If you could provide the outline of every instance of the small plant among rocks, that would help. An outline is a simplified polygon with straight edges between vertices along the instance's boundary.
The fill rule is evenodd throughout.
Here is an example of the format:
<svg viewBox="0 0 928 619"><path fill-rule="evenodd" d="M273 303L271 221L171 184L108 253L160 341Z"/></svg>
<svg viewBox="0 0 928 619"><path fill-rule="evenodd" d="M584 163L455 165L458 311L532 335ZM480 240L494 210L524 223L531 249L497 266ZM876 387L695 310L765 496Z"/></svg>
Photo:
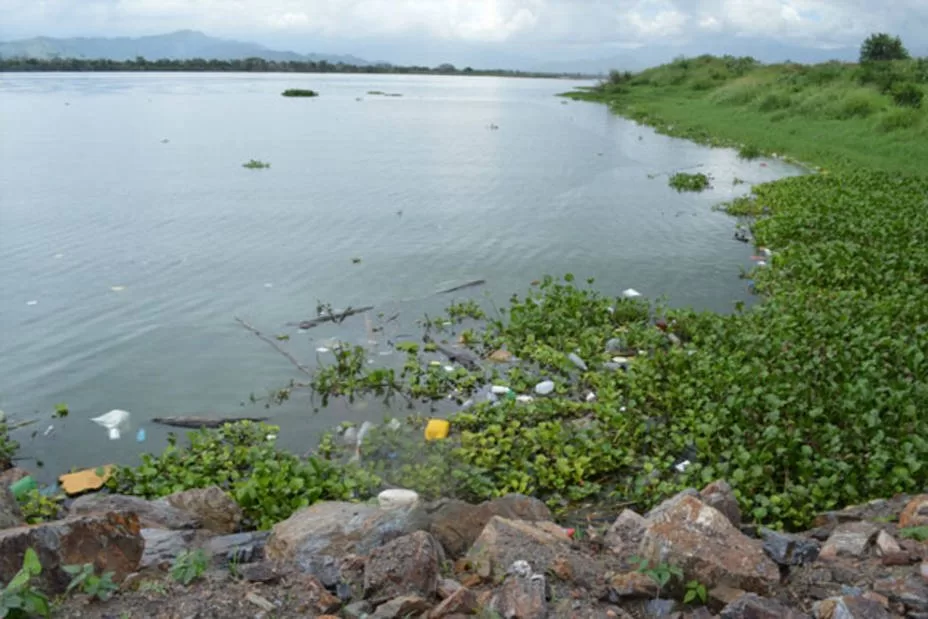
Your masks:
<svg viewBox="0 0 928 619"><path fill-rule="evenodd" d="M899 537L906 539L911 539L920 542L928 541L928 526L919 526L915 527L911 527L900 529L898 532Z"/></svg>
<svg viewBox="0 0 928 619"><path fill-rule="evenodd" d="M649 562L646 558L632 557L631 561L638 564L638 572L650 578L657 586L657 592L656 599L660 599L661 592L666 585L675 577L679 579L683 579L683 572L679 567L661 563L651 566ZM689 584L687 586L689 591Z"/></svg>
<svg viewBox="0 0 928 619"><path fill-rule="evenodd" d="M37 555L34 549L28 548L25 553L22 568L4 588L0 590L0 619L27 619L34 616L51 617L51 612L48 598L31 583L32 578L41 574L42 568Z"/></svg>
<svg viewBox="0 0 928 619"><path fill-rule="evenodd" d="M669 180L669 186L680 192L686 191L691 192L701 192L711 187L711 180L708 175L701 173L697 173L693 174L680 172L671 176Z"/></svg>
<svg viewBox="0 0 928 619"><path fill-rule="evenodd" d="M118 585L113 580L113 572L106 572L101 575L96 575L93 564L88 563L81 565L72 565L62 566L65 572L71 575L72 579L67 588L66 594L76 589L87 595L91 600L96 599L107 602L118 589Z"/></svg>
<svg viewBox="0 0 928 619"><path fill-rule="evenodd" d="M194 551L185 551L176 558L171 568L170 572L173 579L186 587L203 576L207 569L209 564L208 558L203 550L198 549Z"/></svg>
<svg viewBox="0 0 928 619"><path fill-rule="evenodd" d="M692 580L686 583L686 591L683 600L684 604L698 603L706 604L708 600L708 594L706 586L697 580Z"/></svg>

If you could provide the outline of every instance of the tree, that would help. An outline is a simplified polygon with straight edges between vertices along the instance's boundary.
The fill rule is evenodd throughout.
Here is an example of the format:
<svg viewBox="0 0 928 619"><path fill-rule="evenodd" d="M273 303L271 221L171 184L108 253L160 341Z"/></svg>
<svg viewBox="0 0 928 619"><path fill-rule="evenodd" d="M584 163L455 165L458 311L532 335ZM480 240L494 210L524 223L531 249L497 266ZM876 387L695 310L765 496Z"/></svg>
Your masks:
<svg viewBox="0 0 928 619"><path fill-rule="evenodd" d="M894 37L886 33L877 33L872 35L865 40L861 47L860 56L860 63L882 61L901 60L908 59L910 56L899 37Z"/></svg>

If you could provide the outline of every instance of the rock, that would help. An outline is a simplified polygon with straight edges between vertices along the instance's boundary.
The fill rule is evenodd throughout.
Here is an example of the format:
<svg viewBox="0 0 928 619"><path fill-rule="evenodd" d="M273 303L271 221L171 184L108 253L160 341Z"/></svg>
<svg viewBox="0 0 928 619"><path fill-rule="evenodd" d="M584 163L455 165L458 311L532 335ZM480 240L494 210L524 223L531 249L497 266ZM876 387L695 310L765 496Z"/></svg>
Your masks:
<svg viewBox="0 0 928 619"><path fill-rule="evenodd" d="M765 593L769 587L779 582L779 567L766 556L760 544L744 535L720 512L688 494L679 494L675 500L650 517L638 553L652 564L664 563L676 566L684 571L684 581L697 580L710 588L723 584L740 588L750 592Z"/></svg>
<svg viewBox="0 0 928 619"><path fill-rule="evenodd" d="M899 517L899 528L907 528L928 525L928 494L923 494L914 497L908 502Z"/></svg>
<svg viewBox="0 0 928 619"><path fill-rule="evenodd" d="M276 610L276 606L271 602L265 598L253 592L250 592L245 595L245 600L260 608L264 611L269 613Z"/></svg>
<svg viewBox="0 0 928 619"><path fill-rule="evenodd" d="M584 360L575 353L571 352L568 356L568 360L573 364L579 369L583 371L587 371L588 367Z"/></svg>
<svg viewBox="0 0 928 619"><path fill-rule="evenodd" d="M722 585L712 588L708 593L708 602L712 608L717 610L722 609L746 594L745 590Z"/></svg>
<svg viewBox="0 0 928 619"><path fill-rule="evenodd" d="M663 598L655 598L647 602L644 607L644 615L650 619L660 619L673 617L677 604L675 600Z"/></svg>
<svg viewBox="0 0 928 619"><path fill-rule="evenodd" d="M720 619L809 619L808 615L794 610L773 599L763 598L754 594L745 594L726 606L719 615Z"/></svg>
<svg viewBox="0 0 928 619"><path fill-rule="evenodd" d="M176 531L154 528L145 528L140 531L144 541L144 551L139 565L139 569L144 569L172 563L176 557L188 549L195 536L195 532L186 530Z"/></svg>
<svg viewBox="0 0 928 619"><path fill-rule="evenodd" d="M23 469L17 467L13 467L0 472L0 488L6 488L31 475Z"/></svg>
<svg viewBox="0 0 928 619"><path fill-rule="evenodd" d="M441 544L450 557L455 558L464 555L481 533L492 517L499 516L513 520L536 521L551 521L553 517L548 507L538 499L513 494L476 505L472 505L459 501L448 501L432 514L430 532Z"/></svg>
<svg viewBox="0 0 928 619"><path fill-rule="evenodd" d="M381 492L377 497L379 506L384 509L409 508L416 504L419 499L419 495L415 491L402 489L391 489Z"/></svg>
<svg viewBox="0 0 928 619"><path fill-rule="evenodd" d="M552 567L556 560L562 559L568 563L569 571L575 583L592 582L599 570L597 562L592 558L576 554L571 550L569 539L566 535L557 533L539 523L511 520L496 516L490 520L467 554L467 558L478 574L485 579L498 579L507 575L507 568L522 558L529 558L536 571L543 573Z"/></svg>
<svg viewBox="0 0 928 619"><path fill-rule="evenodd" d="M512 360L513 354L506 350L501 349L493 351L488 357L488 361L489 360L496 363L507 363Z"/></svg>
<svg viewBox="0 0 928 619"><path fill-rule="evenodd" d="M610 582L610 589L618 598L652 598L657 596L659 592L657 584L650 576L639 572L628 572L613 577Z"/></svg>
<svg viewBox="0 0 928 619"><path fill-rule="evenodd" d="M339 577L338 572L339 559L348 555L366 555L376 548L392 540L417 531L428 529L429 520L424 511L418 507L411 509L380 510L377 506L343 502L323 502L301 509L286 520L274 526L266 547L266 554L269 559L295 564L304 572L317 575L326 586L334 587Z"/></svg>
<svg viewBox="0 0 928 619"><path fill-rule="evenodd" d="M642 538L643 538L647 522L643 517L631 510L625 509L612 525L606 534L604 540L606 547L616 554L627 558L637 553Z"/></svg>
<svg viewBox="0 0 928 619"><path fill-rule="evenodd" d="M231 562L239 564L248 563L261 560L264 555L264 549L270 534L266 532L252 532L213 537L208 540L205 546L205 551L213 558L214 562L222 563Z"/></svg>
<svg viewBox="0 0 928 619"><path fill-rule="evenodd" d="M412 595L399 597L392 600L377 607L375 613L371 615L371 619L403 619L416 616L429 610L430 604L427 599L417 596Z"/></svg>
<svg viewBox="0 0 928 619"><path fill-rule="evenodd" d="M890 535L884 531L881 530L876 537L876 547L880 556L889 556L903 551L902 549L896 540Z"/></svg>
<svg viewBox="0 0 928 619"><path fill-rule="evenodd" d="M777 563L784 566L796 566L814 562L818 556L822 545L816 541L801 536L788 534L775 531L763 527L760 532L763 542L763 548L767 555Z"/></svg>
<svg viewBox="0 0 928 619"><path fill-rule="evenodd" d="M362 619L368 616L372 612L373 608L369 602L365 601L359 601L354 603L346 605L342 610L343 616L347 619Z"/></svg>
<svg viewBox="0 0 928 619"><path fill-rule="evenodd" d="M289 577L296 585L294 588L302 592L301 597L305 598L313 612L308 614L308 616L317 616L322 614L333 613L337 611L342 605L341 600L330 592L319 580L311 575L305 574L297 574Z"/></svg>
<svg viewBox="0 0 928 619"><path fill-rule="evenodd" d="M188 490L172 494L162 499L170 505L186 512L199 519L202 523L202 527L219 534L228 534L238 532L243 516L241 508L229 495L217 486L212 487Z"/></svg>
<svg viewBox="0 0 928 619"><path fill-rule="evenodd" d="M366 564L364 574L364 597L376 605L395 597L407 595L419 595L429 599L437 593L439 565L439 543L427 532L421 531L399 538L373 551Z"/></svg>
<svg viewBox="0 0 928 619"><path fill-rule="evenodd" d="M8 583L20 569L26 549L31 547L36 551L43 569L35 582L48 593L62 593L72 578L60 568L65 565L93 563L98 573L109 571L114 572L114 581L119 582L129 574L136 571L143 554L145 543L140 531L138 517L131 513L111 513L75 517L30 527L20 527L0 531L0 581Z"/></svg>
<svg viewBox="0 0 928 619"><path fill-rule="evenodd" d="M713 615L707 608L703 607L698 608L687 612L683 614L683 619L713 619Z"/></svg>
<svg viewBox="0 0 928 619"><path fill-rule="evenodd" d="M505 619L546 619L547 614L545 575L534 573L528 563L524 561L517 561L510 566L505 581L491 601L491 608Z"/></svg>
<svg viewBox="0 0 928 619"><path fill-rule="evenodd" d="M241 565L236 567L237 574L244 582L259 583L274 583L280 580L281 576L275 565L269 562L262 562L258 563L250 563Z"/></svg>
<svg viewBox="0 0 928 619"><path fill-rule="evenodd" d="M104 513L114 511L133 512L138 515L141 526L145 529L168 529L175 530L199 528L201 523L198 518L187 512L160 501L149 501L138 497L97 493L80 496L76 499L69 508L69 512L74 515L82 515L96 513Z"/></svg>
<svg viewBox="0 0 928 619"><path fill-rule="evenodd" d="M910 501L910 497L903 495L899 495L888 500L884 499L878 499L865 504L848 507L838 511L827 512L816 517L814 524L817 528L815 531L825 533L821 539L825 540L835 527L846 522L866 521L891 521L898 520L900 514Z"/></svg>
<svg viewBox="0 0 928 619"><path fill-rule="evenodd" d="M716 509L726 516L734 527L740 527L741 523L741 511L737 500L730 485L725 480L720 480L707 485L700 493L700 497L705 504Z"/></svg>
<svg viewBox="0 0 928 619"><path fill-rule="evenodd" d="M928 612L928 587L919 575L912 575L908 577L891 577L878 580L873 585L873 591L887 597L891 602L903 604L909 611Z"/></svg>
<svg viewBox="0 0 928 619"><path fill-rule="evenodd" d="M444 600L441 604L430 611L428 615L429 619L441 619L456 614L471 615L478 610L478 603L476 595L468 589L462 587Z"/></svg>
<svg viewBox="0 0 928 619"><path fill-rule="evenodd" d="M844 596L846 597L831 598L815 604L814 611L816 619L890 619L892 615L879 603L860 596Z"/></svg>
<svg viewBox="0 0 928 619"><path fill-rule="evenodd" d="M820 560L833 560L839 557L849 557L860 558L865 556L870 545L879 532L879 526L869 522L848 522L837 526L824 545L819 555Z"/></svg>
<svg viewBox="0 0 928 619"><path fill-rule="evenodd" d="M446 599L452 595L458 590L462 588L461 584L454 580L446 578L439 578L437 589L438 597L443 600Z"/></svg>
<svg viewBox="0 0 928 619"><path fill-rule="evenodd" d="M25 524L19 505L14 496L7 486L0 486L0 530L21 526Z"/></svg>

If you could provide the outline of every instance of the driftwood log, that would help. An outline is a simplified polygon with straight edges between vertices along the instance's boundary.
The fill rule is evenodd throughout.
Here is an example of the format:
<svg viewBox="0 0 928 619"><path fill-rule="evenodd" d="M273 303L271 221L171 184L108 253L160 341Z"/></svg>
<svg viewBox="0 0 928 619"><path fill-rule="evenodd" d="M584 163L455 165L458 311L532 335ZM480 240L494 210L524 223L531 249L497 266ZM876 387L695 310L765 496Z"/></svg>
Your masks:
<svg viewBox="0 0 928 619"><path fill-rule="evenodd" d="M189 416L177 416L175 417L164 417L154 418L152 421L159 424L175 427L198 429L205 428L218 428L224 425L237 422L248 421L257 423L267 421L269 417L247 417L225 418L212 418Z"/></svg>
<svg viewBox="0 0 928 619"><path fill-rule="evenodd" d="M485 284L487 280L481 279L473 280L460 285L455 286L450 288L438 291L436 294L446 294Z"/></svg>
<svg viewBox="0 0 928 619"><path fill-rule="evenodd" d="M302 321L298 323L287 323L290 325L294 325L304 330L310 329L327 322L334 322L338 325L348 317L372 310L374 306L364 306L357 308L349 307L341 312L326 314L317 317L313 319Z"/></svg>

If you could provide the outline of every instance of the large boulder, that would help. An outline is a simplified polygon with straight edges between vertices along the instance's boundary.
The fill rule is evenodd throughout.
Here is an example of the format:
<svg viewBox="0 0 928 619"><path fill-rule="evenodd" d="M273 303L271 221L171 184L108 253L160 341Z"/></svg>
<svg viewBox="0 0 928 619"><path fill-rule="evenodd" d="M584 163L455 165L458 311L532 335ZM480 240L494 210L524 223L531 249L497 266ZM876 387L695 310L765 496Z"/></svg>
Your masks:
<svg viewBox="0 0 928 619"><path fill-rule="evenodd" d="M25 523L17 501L7 486L0 486L0 530L21 526Z"/></svg>
<svg viewBox="0 0 928 619"><path fill-rule="evenodd" d="M140 531L144 540L144 552L139 566L141 570L151 567L157 567L164 564L171 564L181 553L190 548L196 532L187 530L174 531L165 529L145 528Z"/></svg>
<svg viewBox="0 0 928 619"><path fill-rule="evenodd" d="M615 554L627 558L637 554L639 545L643 537L647 521L642 516L631 510L625 509L619 516L607 532L604 539L606 546Z"/></svg>
<svg viewBox="0 0 928 619"><path fill-rule="evenodd" d="M534 572L526 561L517 561L510 566L505 580L501 588L497 592L491 602L491 609L506 619L546 619L548 615L546 597L546 582L544 574Z"/></svg>
<svg viewBox="0 0 928 619"><path fill-rule="evenodd" d="M819 560L833 560L840 557L862 558L867 555L870 548L880 531L880 527L870 522L864 521L860 522L850 522L838 525L831 534L819 553Z"/></svg>
<svg viewBox="0 0 928 619"><path fill-rule="evenodd" d="M475 505L453 500L446 502L433 513L430 532L442 545L450 557L457 558L464 555L481 533L492 517L498 516L512 520L535 521L549 521L553 519L551 512L545 504L537 499L514 494Z"/></svg>
<svg viewBox="0 0 928 619"><path fill-rule="evenodd" d="M814 609L816 619L890 619L892 616L879 602L859 596L845 596L843 597L830 598L816 604Z"/></svg>
<svg viewBox="0 0 928 619"><path fill-rule="evenodd" d="M707 485L704 489L700 491L700 497L703 502L724 514L735 527L740 527L742 517L739 504L730 485L725 480L720 480Z"/></svg>
<svg viewBox="0 0 928 619"><path fill-rule="evenodd" d="M488 579L498 580L506 575L513 564L520 560L527 560L536 571L543 573L559 558L563 558L570 554L570 540L566 533L559 534L550 527L542 526L538 523L515 520L494 516L486 526L465 557L477 573ZM563 571L572 571L570 565Z"/></svg>
<svg viewBox="0 0 928 619"><path fill-rule="evenodd" d="M145 543L140 531L138 517L133 513L113 513L75 517L30 527L21 527L0 531L0 581L9 582L20 569L26 549L33 548L36 552L43 570L36 580L41 588L50 593L62 593L72 578L61 567L68 565L92 563L99 574L110 571L114 573L114 580L119 582L129 574L137 570L142 557Z"/></svg>
<svg viewBox="0 0 928 619"><path fill-rule="evenodd" d="M747 537L734 527L726 516L691 494L682 494L661 506L660 510L650 517L641 543L639 555L653 565L668 564L683 569L685 581L697 580L709 588L724 585L762 594L780 581L779 567L765 555L760 543Z"/></svg>
<svg viewBox="0 0 928 619"><path fill-rule="evenodd" d="M428 532L420 531L392 541L385 545L372 551L365 566L364 577L364 597L376 605L400 596L417 595L427 599L435 596L438 587L440 546Z"/></svg>
<svg viewBox="0 0 928 619"><path fill-rule="evenodd" d="M113 494L92 493L78 497L72 504L68 511L73 515L83 515L95 513L105 513L114 511L125 512L133 512L137 514L142 527L148 529L169 529L173 530L196 529L200 527L200 519L186 511L179 509L166 502L158 501L149 501L138 497Z"/></svg>
<svg viewBox="0 0 928 619"><path fill-rule="evenodd" d="M806 538L802 536L789 534L762 528L760 532L763 542L763 548L769 557L781 566L796 566L814 562L818 556L822 545L815 540Z"/></svg>
<svg viewBox="0 0 928 619"><path fill-rule="evenodd" d="M219 534L229 534L237 532L240 528L243 517L243 513L241 508L230 495L217 486L205 488L198 488L175 493L164 498L164 502L195 517L202 523L202 527Z"/></svg>
<svg viewBox="0 0 928 619"><path fill-rule="evenodd" d="M268 559L296 564L301 571L316 575L327 586L333 586L339 579L338 566L341 559L349 555L367 555L374 549L402 536L428 528L428 518L420 508L381 510L378 506L343 502L318 503L298 511L286 520L274 526L265 551Z"/></svg>

